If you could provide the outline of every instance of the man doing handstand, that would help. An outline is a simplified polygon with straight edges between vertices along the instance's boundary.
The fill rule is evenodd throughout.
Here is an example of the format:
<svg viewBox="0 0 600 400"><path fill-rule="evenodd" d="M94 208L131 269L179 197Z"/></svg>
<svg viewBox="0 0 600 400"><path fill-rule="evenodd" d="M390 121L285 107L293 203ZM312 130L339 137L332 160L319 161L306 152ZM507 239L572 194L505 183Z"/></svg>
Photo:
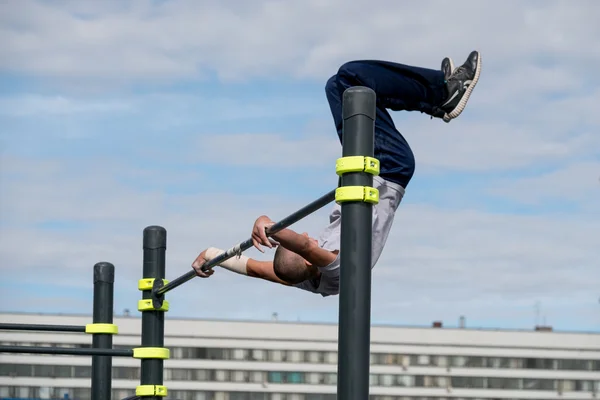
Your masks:
<svg viewBox="0 0 600 400"><path fill-rule="evenodd" d="M387 240L397 208L414 173L415 161L411 148L397 129L388 111L418 111L449 122L461 114L479 78L481 65L480 53L473 50L462 65L455 69L451 58L444 58L440 71L384 61L353 61L342 65L336 74L328 80L325 89L339 139L342 140L342 95L347 88L355 86L366 86L375 91L377 97L374 144L374 156L380 161L380 175L373 177L373 186L379 190L379 202L373 205L372 254L372 268L376 264ZM276 249L273 261L260 261L245 256L235 257L221 263L221 267L237 273L290 286L327 296L339 294L340 260L341 207L336 203L329 217L329 223L320 234L318 239L310 238L307 233L299 234L290 229L285 229L273 235L270 241L264 231L274 223L268 216L262 216L257 219L252 230L252 242L259 251L264 252L261 246ZM202 264L225 251L211 247L200 253L192 265L199 277L208 277L215 273L213 269L205 272L201 270Z"/></svg>

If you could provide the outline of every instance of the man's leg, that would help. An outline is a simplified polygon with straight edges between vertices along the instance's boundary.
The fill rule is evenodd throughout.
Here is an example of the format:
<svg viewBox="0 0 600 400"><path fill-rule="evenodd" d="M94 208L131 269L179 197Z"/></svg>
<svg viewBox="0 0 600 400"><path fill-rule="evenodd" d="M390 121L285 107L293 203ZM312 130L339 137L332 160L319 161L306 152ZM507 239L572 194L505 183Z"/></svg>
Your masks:
<svg viewBox="0 0 600 400"><path fill-rule="evenodd" d="M447 96L445 76L443 70L436 70L385 61L367 60L363 61L352 61L344 64L338 69L337 80L342 92L351 86L367 86L376 92L378 105L383 108L395 111L418 111L430 114L435 106L441 103Z"/></svg>
<svg viewBox="0 0 600 400"><path fill-rule="evenodd" d="M441 70L435 70L382 61L354 61L342 65L336 75L329 79L326 85L326 93L340 142L342 138L342 94L348 88L354 86L367 86L377 93L377 102L375 126L375 157L381 161L381 177L397 183L406 188L414 172L415 162L413 153L405 139L396 128L392 118L387 109L397 111L404 110L411 111L432 112L434 105L440 103L447 96L445 79L453 67L450 59L443 61Z"/></svg>
<svg viewBox="0 0 600 400"><path fill-rule="evenodd" d="M342 92L352 86L365 86L374 90L377 94L378 105L384 108L394 110L419 111L435 117L442 118L447 122L459 116L464 109L473 89L477 83L480 75L481 59L479 52L473 50L462 65L455 69L452 60L448 58L444 59L440 70L436 70L396 63L376 60L356 61L349 62L341 66L336 76L338 85Z"/></svg>

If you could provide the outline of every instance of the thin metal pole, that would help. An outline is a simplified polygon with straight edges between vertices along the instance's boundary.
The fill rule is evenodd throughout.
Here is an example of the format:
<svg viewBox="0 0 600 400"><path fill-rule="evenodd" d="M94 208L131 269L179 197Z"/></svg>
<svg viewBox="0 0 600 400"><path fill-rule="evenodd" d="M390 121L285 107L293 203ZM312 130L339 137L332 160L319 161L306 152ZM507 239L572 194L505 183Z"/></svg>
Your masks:
<svg viewBox="0 0 600 400"><path fill-rule="evenodd" d="M34 324L5 323L0 323L0 330L9 330L32 331L41 331L64 332L79 332L83 333L87 330L85 326L65 325L56 325Z"/></svg>
<svg viewBox="0 0 600 400"><path fill-rule="evenodd" d="M144 229L143 236L143 278L148 279L153 278L158 281L162 281L165 277L166 249L166 231L163 227L157 226L150 226ZM142 312L142 320L141 343L142 347L164 348L164 311L152 310L146 310ZM141 359L141 385L162 386L164 369L163 363L163 359L153 358ZM153 299L153 293L150 289L143 292L143 299ZM147 400L160 400L161 396L150 396L144 398Z"/></svg>
<svg viewBox="0 0 600 400"><path fill-rule="evenodd" d="M372 256L372 204L362 201L351 201L341 203L340 286L338 340L338 398L344 400L363 400L369 398L371 277ZM373 90L363 87L354 87L346 90L343 95L343 156L374 156L374 122L376 115L376 96ZM373 186L373 176L365 172L344 173L341 178L341 186Z"/></svg>
<svg viewBox="0 0 600 400"><path fill-rule="evenodd" d="M72 348L50 347L28 346L12 346L0 345L0 353L39 354L65 355L86 356L102 356L125 357L133 357L133 349L114 349L92 348Z"/></svg>
<svg viewBox="0 0 600 400"><path fill-rule="evenodd" d="M101 262L94 265L94 284L93 307L93 323L106 324L113 324L114 287L114 273L115 269L113 264L106 262ZM112 357L109 355L94 355L92 358L92 375L91 379L92 393L92 400L111 400L112 378ZM92 347L95 349L107 349L112 350L113 341L112 334L106 333L94 333L92 337Z"/></svg>
<svg viewBox="0 0 600 400"><path fill-rule="evenodd" d="M271 236L320 209L331 202L335 199L335 190L333 190L273 225L266 232L267 236ZM210 260L203 265L202 270L206 271L219 264L248 249L253 246L251 237L245 241L238 244L229 249L222 254ZM156 296L160 296L192 279L196 276L196 272L191 270L158 289L154 292Z"/></svg>

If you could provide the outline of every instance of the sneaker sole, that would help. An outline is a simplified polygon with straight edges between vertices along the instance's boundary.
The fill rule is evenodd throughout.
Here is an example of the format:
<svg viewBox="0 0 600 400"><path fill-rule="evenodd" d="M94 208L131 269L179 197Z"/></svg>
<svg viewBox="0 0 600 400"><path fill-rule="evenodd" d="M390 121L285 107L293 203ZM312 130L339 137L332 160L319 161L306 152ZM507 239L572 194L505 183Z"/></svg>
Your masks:
<svg viewBox="0 0 600 400"><path fill-rule="evenodd" d="M443 119L445 122L449 122L453 119L457 118L464 110L472 92L476 85L479 79L481 68L481 62L482 64L481 56L479 53L477 61L476 72L472 82L467 89L461 100L457 105L451 112L444 115Z"/></svg>

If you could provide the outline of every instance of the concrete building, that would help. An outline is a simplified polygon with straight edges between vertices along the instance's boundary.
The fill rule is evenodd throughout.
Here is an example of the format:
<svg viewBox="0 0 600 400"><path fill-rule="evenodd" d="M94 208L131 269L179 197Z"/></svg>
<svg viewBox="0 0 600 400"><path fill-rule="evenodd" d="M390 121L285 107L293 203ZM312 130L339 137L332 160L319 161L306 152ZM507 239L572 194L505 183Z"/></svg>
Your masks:
<svg viewBox="0 0 600 400"><path fill-rule="evenodd" d="M374 326L372 330L371 363L371 400L415 399L592 399L600 397L600 334L566 333L538 330L525 331L450 329L439 326L429 328ZM165 345L171 349L171 358L165 361L165 384L169 390L168 399L191 400L327 400L336 398L337 340L337 325L276 322L255 322L175 319L167 316ZM87 357L8 354L0 354L0 399L9 398L46 399L68 397L79 400L90 400L91 359ZM65 346L75 347L90 346L91 338L84 334L0 331L0 342L5 345ZM113 399L121 399L132 394L139 383L139 360L115 358L113 362ZM91 316L17 314L0 314L1 322L83 325L91 322ZM115 347L133 348L140 345L140 319L136 317L116 317L119 333L114 339Z"/></svg>

